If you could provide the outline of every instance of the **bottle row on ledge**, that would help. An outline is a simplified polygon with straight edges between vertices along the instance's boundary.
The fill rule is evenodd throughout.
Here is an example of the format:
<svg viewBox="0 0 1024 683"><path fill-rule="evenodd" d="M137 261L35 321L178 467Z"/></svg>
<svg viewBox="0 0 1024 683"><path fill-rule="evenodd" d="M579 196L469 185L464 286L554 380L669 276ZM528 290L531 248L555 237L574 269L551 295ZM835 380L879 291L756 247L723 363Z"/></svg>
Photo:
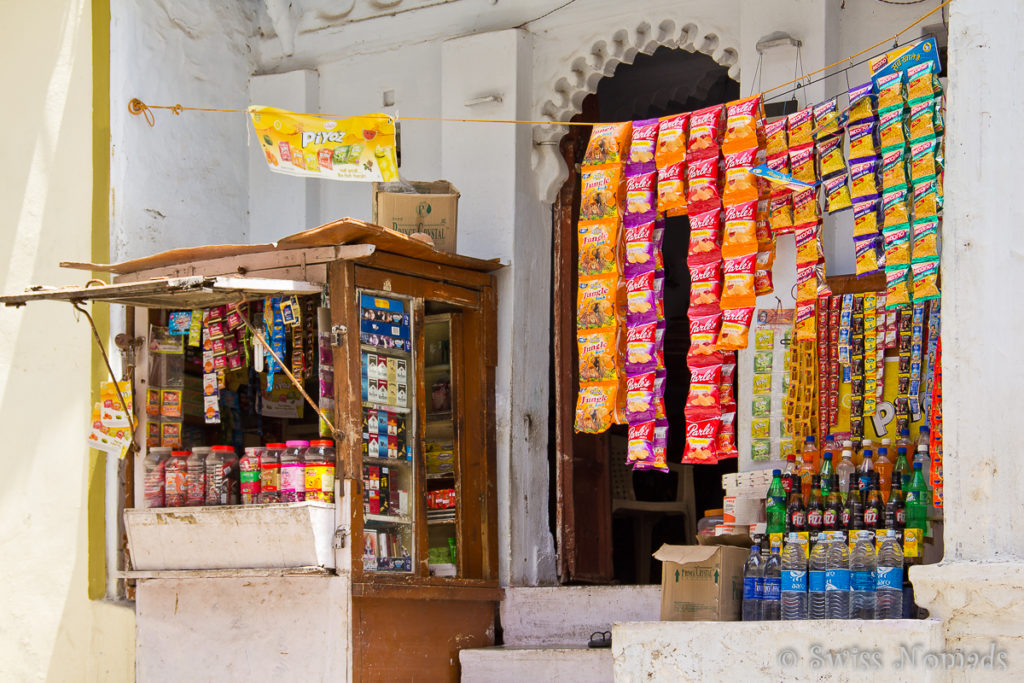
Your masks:
<svg viewBox="0 0 1024 683"><path fill-rule="evenodd" d="M328 440L314 441L292 440L285 443L269 443L261 447L247 447L240 458L233 446L194 447L190 450L174 450L167 448L151 448L143 461L144 477L144 508L266 504L311 501L335 502L335 451L333 442Z"/></svg>
<svg viewBox="0 0 1024 683"><path fill-rule="evenodd" d="M743 621L817 619L892 619L912 617L913 604L911 588L904 578L902 548L894 532L888 531L879 538L868 530L852 533L853 541L849 546L842 532L821 532L814 538L808 555L808 541L794 532L788 535L783 550L773 547L768 558L763 559L759 545L754 545L744 568L742 615Z"/></svg>

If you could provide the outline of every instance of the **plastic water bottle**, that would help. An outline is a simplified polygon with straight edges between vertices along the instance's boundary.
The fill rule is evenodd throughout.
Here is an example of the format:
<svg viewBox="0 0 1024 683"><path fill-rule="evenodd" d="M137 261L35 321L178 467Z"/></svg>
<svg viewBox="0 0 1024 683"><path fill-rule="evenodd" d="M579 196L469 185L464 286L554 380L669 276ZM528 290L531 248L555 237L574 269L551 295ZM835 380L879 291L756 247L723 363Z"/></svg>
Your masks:
<svg viewBox="0 0 1024 683"><path fill-rule="evenodd" d="M876 576L876 602L875 619L896 619L902 617L903 609L903 552L897 537L894 531L888 531L880 546L878 553Z"/></svg>
<svg viewBox="0 0 1024 683"><path fill-rule="evenodd" d="M827 619L848 619L850 615L850 556L848 546L841 532L833 535L832 540L828 545L826 556L826 571L825 582Z"/></svg>
<svg viewBox="0 0 1024 683"><path fill-rule="evenodd" d="M808 615L807 574L807 557L804 544L794 531L789 536L781 558L781 614L782 620L793 620L806 619Z"/></svg>
<svg viewBox="0 0 1024 683"><path fill-rule="evenodd" d="M781 556L779 547L772 547L770 555L764 566L764 584L762 604L761 620L770 621L780 620L781 611Z"/></svg>
<svg viewBox="0 0 1024 683"><path fill-rule="evenodd" d="M850 617L854 619L874 619L876 603L876 570L877 566L874 540L874 533L866 531L860 531L850 559L851 587L851 601Z"/></svg>
<svg viewBox="0 0 1024 683"><path fill-rule="evenodd" d="M753 545L750 549L750 555L744 566L743 581L742 621L756 621L761 619L761 608L763 593L763 565L760 554L760 545Z"/></svg>
<svg viewBox="0 0 1024 683"><path fill-rule="evenodd" d="M809 619L827 619L826 596L826 586L827 552L829 544L825 533L819 533L816 538L809 557L808 591Z"/></svg>

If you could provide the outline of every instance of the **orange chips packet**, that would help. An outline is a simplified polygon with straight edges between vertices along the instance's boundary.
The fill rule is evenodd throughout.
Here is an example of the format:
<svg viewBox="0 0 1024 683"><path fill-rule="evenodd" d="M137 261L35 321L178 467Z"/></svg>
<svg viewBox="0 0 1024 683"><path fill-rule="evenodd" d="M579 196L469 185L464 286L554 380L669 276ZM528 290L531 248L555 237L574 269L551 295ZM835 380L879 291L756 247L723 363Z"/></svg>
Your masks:
<svg viewBox="0 0 1024 683"><path fill-rule="evenodd" d="M598 124L593 127L585 155L582 163L583 167L599 166L613 164L623 164L627 159L631 130L631 122L624 122L620 123Z"/></svg>
<svg viewBox="0 0 1024 683"><path fill-rule="evenodd" d="M727 258L746 255L757 251L756 225L757 207L757 201L753 200L730 206L726 206L724 211L725 227L723 235L722 252L723 256Z"/></svg>
<svg viewBox="0 0 1024 683"><path fill-rule="evenodd" d="M684 215L688 212L685 188L685 162L681 161L662 168L658 173L658 179L657 188L658 198L657 213L670 216Z"/></svg>
<svg viewBox="0 0 1024 683"><path fill-rule="evenodd" d="M655 156L657 168L662 169L668 166L684 161L686 154L687 130L690 116L689 112L660 118Z"/></svg>
<svg viewBox="0 0 1024 683"><path fill-rule="evenodd" d="M755 147L726 154L724 159L725 173L725 181L723 193L723 204L734 204L757 199L759 194L759 184L756 176L750 173L750 169L759 164L764 155Z"/></svg>
<svg viewBox="0 0 1024 683"><path fill-rule="evenodd" d="M748 344L748 333L753 314L753 307L724 310L722 326L718 338L717 345L720 350L740 350L746 348Z"/></svg>
<svg viewBox="0 0 1024 683"><path fill-rule="evenodd" d="M592 275L618 274L620 270L616 255L619 228L618 221L605 221L595 223L583 224L578 227L578 274L582 277Z"/></svg>
<svg viewBox="0 0 1024 683"><path fill-rule="evenodd" d="M760 94L731 102L726 105L727 114L726 129L722 145L723 151L726 155L740 151L758 147L760 140L763 135L763 114Z"/></svg>
<svg viewBox="0 0 1024 683"><path fill-rule="evenodd" d="M613 327L594 330L580 331L577 336L579 356L579 379L582 383L608 381L618 379L618 347L617 330Z"/></svg>
<svg viewBox="0 0 1024 683"><path fill-rule="evenodd" d="M618 289L618 281L616 276L606 276L580 280L577 295L577 329L584 330L613 327L615 323L616 304Z"/></svg>
<svg viewBox="0 0 1024 683"><path fill-rule="evenodd" d="M722 309L751 307L755 305L756 299L754 284L754 272L756 265L756 252L747 255L724 259L724 281L721 305Z"/></svg>
<svg viewBox="0 0 1024 683"><path fill-rule="evenodd" d="M624 180L621 166L591 168L584 170L581 174L581 196L580 221L590 221L620 218L624 192Z"/></svg>
<svg viewBox="0 0 1024 683"><path fill-rule="evenodd" d="M580 385L575 416L575 431L586 433L600 433L606 431L613 422L618 392L618 382L605 382L601 383Z"/></svg>

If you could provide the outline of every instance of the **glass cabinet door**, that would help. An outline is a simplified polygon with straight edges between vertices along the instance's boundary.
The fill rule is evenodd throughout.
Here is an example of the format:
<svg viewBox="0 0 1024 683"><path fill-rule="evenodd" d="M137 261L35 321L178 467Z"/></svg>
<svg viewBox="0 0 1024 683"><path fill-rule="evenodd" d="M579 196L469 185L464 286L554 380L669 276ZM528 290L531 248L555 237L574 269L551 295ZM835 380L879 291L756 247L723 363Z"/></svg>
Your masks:
<svg viewBox="0 0 1024 683"><path fill-rule="evenodd" d="M459 465L457 422L455 418L461 408L456 404L457 390L452 358L453 322L458 317L457 313L442 313L425 316L424 322L424 362L423 367L426 410L424 422L424 442L423 447L426 476L426 518L428 571L433 576L458 576L458 553Z"/></svg>

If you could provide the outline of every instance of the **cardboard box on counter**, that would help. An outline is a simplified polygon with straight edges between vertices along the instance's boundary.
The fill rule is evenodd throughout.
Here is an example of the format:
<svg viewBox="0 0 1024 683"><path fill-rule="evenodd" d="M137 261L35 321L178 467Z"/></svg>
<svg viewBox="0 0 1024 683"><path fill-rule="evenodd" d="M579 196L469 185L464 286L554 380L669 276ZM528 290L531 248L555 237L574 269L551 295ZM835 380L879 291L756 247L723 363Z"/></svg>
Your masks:
<svg viewBox="0 0 1024 683"><path fill-rule="evenodd" d="M661 620L672 621L726 621L739 620L741 616L743 585L743 567L750 550L730 544L741 540L731 536L719 536L700 540L709 543L724 543L724 545L674 546L665 544L652 555L662 562L662 587ZM744 537L748 545L750 537Z"/></svg>
<svg viewBox="0 0 1024 683"><path fill-rule="evenodd" d="M419 232L428 234L438 250L451 253L456 253L458 201L461 193L446 179L430 182L409 181L390 183L373 183L373 205L372 218L374 223L407 235Z"/></svg>

